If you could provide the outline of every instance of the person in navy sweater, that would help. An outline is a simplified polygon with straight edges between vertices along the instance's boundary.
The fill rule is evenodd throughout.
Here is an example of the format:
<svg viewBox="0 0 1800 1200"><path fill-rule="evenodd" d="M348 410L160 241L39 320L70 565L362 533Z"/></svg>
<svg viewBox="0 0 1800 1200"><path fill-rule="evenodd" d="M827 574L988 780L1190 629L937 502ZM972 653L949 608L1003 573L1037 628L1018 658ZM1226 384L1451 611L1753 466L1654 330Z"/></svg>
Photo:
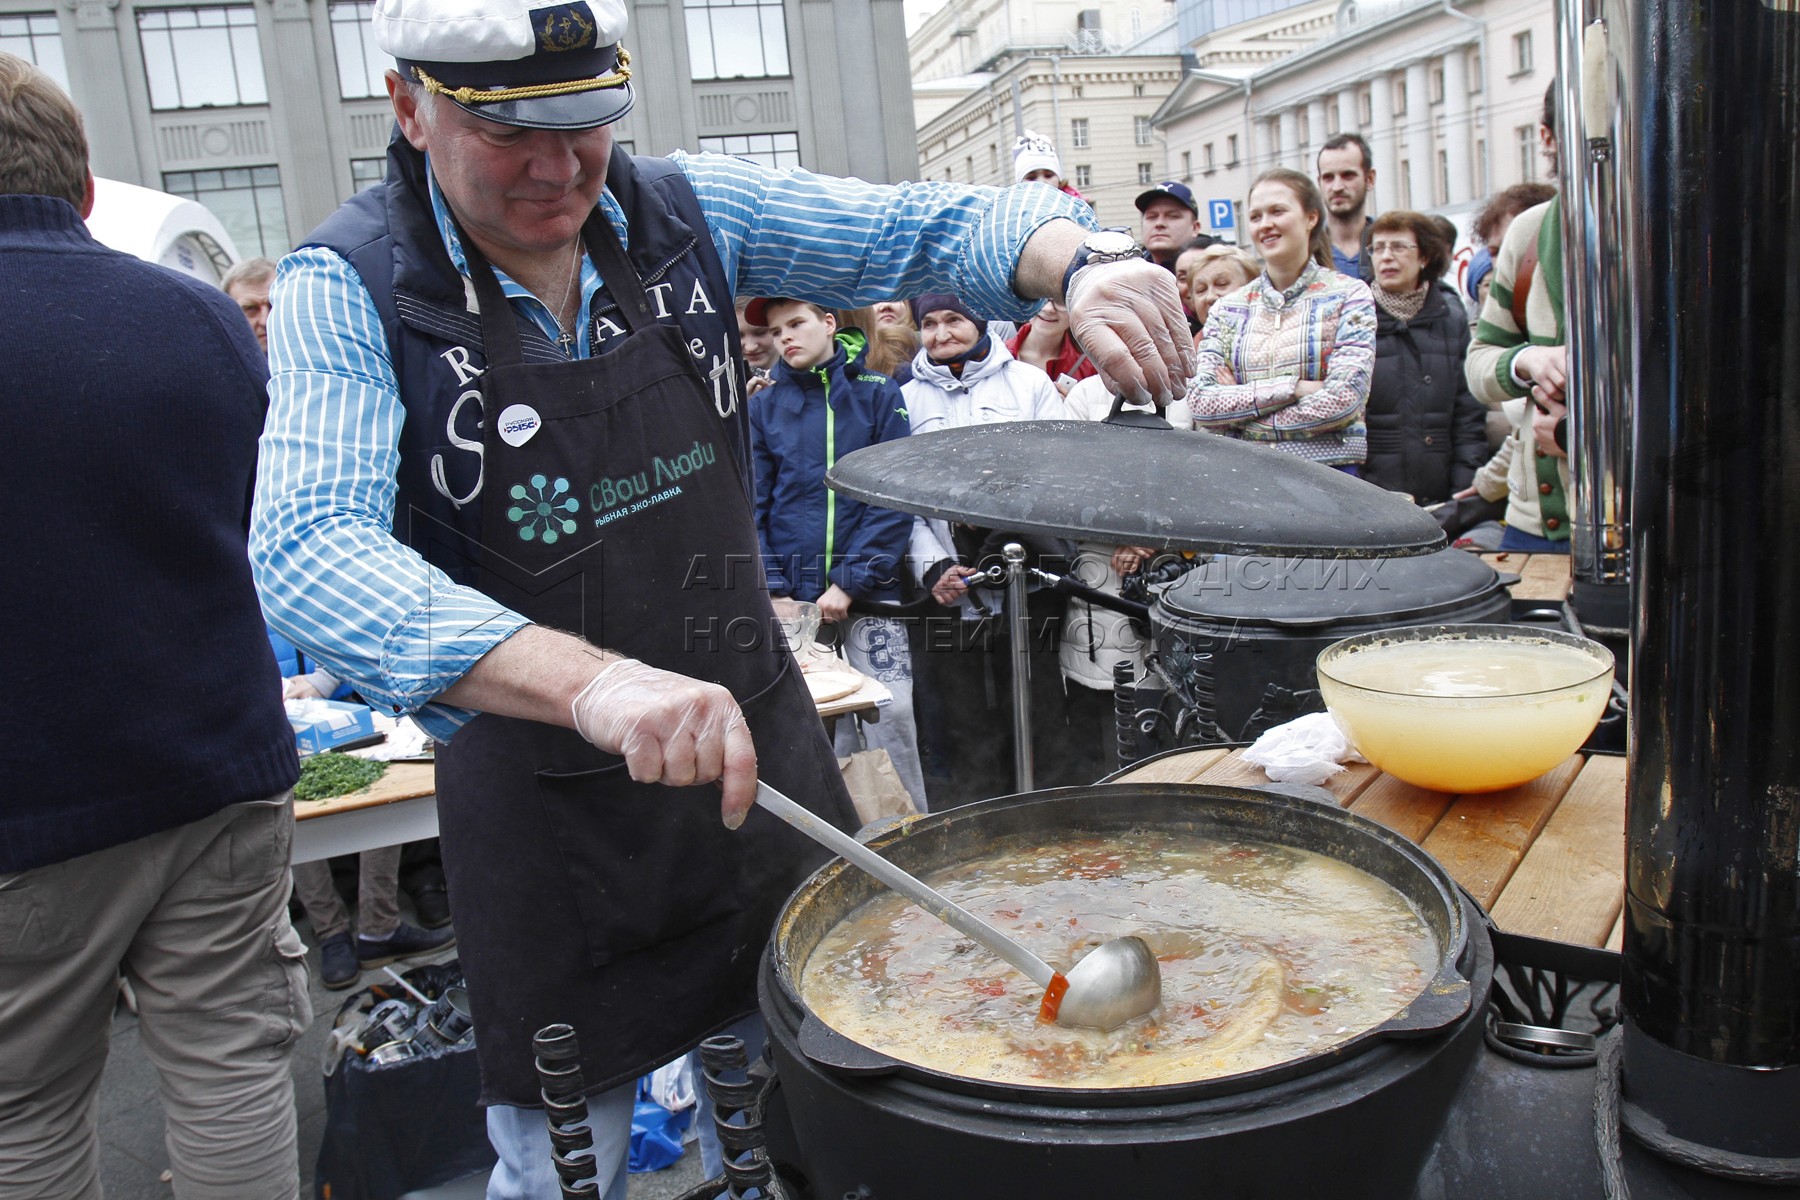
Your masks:
<svg viewBox="0 0 1800 1200"><path fill-rule="evenodd" d="M291 1054L311 1019L302 946L286 915L296 750L250 570L246 543L258 442L267 406L263 355L236 304L213 286L102 247L83 224L94 194L81 119L67 96L35 66L0 51L0 372L0 560L7 564L0 602L0 962L0 1196L98 1196L95 1108L120 975L132 984L139 1010L139 1040L159 1076L174 1194L185 1199L291 1200L299 1186Z"/></svg>
<svg viewBox="0 0 1800 1200"><path fill-rule="evenodd" d="M901 599L902 565L912 530L912 517L838 495L825 486L824 475L838 458L857 449L911 433L901 388L863 363L868 338L858 329L838 329L834 316L818 305L786 298L756 298L744 310L749 322L773 331L777 356L772 386L751 398L750 413L758 533L771 595L817 603L853 667L884 682L895 698L876 723L864 727L871 748L885 748L919 811L927 807L912 710L912 666L905 628L875 607ZM839 753L853 748L855 729L847 722L839 724Z"/></svg>

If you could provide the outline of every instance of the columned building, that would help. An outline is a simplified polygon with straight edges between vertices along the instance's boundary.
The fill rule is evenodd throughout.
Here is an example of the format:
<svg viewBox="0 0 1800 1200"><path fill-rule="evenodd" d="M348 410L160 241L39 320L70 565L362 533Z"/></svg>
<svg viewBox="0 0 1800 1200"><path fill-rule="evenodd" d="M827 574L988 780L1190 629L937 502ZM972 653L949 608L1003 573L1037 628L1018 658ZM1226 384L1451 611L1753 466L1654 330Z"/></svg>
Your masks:
<svg viewBox="0 0 1800 1200"><path fill-rule="evenodd" d="M1197 196L1241 203L1255 176L1278 164L1314 173L1317 153L1327 137L1340 132L1357 132L1369 142L1377 176L1372 213L1401 207L1443 213L1463 223L1494 192L1519 181L1545 178L1546 165L1538 151L1537 128L1542 100L1556 68L1551 0L1341 0L1329 37L1248 75L1198 68L1189 72L1154 117L1174 153L1188 153L1201 167L1191 182ZM1226 144L1249 146L1248 155L1220 155Z"/></svg>
<svg viewBox="0 0 1800 1200"><path fill-rule="evenodd" d="M1192 175L1193 165L1157 128L1153 117L1191 66L1199 65L1241 77L1305 48L1332 30L1337 0L1182 0L1179 6L1112 0L1043 0L1029 5L1003 0L948 0L909 40L922 177L999 185L1014 183L1011 148L1019 130L1027 128L1054 141L1066 179L1087 197L1104 225L1135 226L1135 197L1155 182Z"/></svg>
<svg viewBox="0 0 1800 1200"><path fill-rule="evenodd" d="M373 43L371 0L221 0L177 5L158 0L0 0L0 48L35 62L68 90L85 117L95 175L198 199L218 216L242 255L283 253L354 192L380 178L393 121L382 74L392 63ZM918 174L910 82L902 55L869 54L869 47L905 43L902 0L628 0L637 108L614 128L619 140L638 153L714 149L769 162L889 183Z"/></svg>

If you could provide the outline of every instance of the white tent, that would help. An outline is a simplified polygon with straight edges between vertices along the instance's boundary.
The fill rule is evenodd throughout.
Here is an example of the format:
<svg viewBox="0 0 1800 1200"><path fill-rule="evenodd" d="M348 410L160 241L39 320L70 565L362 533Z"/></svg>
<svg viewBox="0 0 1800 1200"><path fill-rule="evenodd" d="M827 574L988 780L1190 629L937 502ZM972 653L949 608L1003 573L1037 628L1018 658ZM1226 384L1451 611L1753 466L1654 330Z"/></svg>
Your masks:
<svg viewBox="0 0 1800 1200"><path fill-rule="evenodd" d="M86 224L95 238L107 246L218 285L238 257L234 243L217 218L197 201L117 181L95 178L95 204Z"/></svg>

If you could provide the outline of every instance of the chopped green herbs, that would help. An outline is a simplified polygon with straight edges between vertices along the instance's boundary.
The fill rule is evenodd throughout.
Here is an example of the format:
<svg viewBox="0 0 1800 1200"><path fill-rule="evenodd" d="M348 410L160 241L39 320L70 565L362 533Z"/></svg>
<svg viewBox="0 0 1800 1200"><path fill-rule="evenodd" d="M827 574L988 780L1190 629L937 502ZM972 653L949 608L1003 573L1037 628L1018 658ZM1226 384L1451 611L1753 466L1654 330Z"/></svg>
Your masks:
<svg viewBox="0 0 1800 1200"><path fill-rule="evenodd" d="M387 764L335 752L325 752L302 759L299 779L293 792L297 801L320 800L343 795L366 789L384 775Z"/></svg>

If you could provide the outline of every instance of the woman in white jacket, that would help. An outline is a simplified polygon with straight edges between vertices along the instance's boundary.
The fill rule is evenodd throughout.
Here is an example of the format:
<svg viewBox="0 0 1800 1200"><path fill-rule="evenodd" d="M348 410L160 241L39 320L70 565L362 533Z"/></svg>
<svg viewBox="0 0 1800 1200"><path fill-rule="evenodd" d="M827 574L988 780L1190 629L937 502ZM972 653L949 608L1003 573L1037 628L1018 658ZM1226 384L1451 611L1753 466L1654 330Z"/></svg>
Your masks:
<svg viewBox="0 0 1800 1200"><path fill-rule="evenodd" d="M913 362L913 379L903 386L912 434L1011 421L1063 419L1067 414L1061 397L1043 370L1016 361L1001 342L988 336L985 321L972 314L954 294L921 295L912 303L922 345ZM948 521L916 518L910 548L916 577L941 604L959 606L969 620L979 614L971 607L964 578L977 570L973 564L960 563Z"/></svg>
<svg viewBox="0 0 1800 1200"><path fill-rule="evenodd" d="M948 520L915 518L910 553L915 576L943 609L926 624L923 654L915 654L915 665L924 674L918 694L921 749L933 811L1011 791L1009 680L1001 642L996 643L1001 605L998 593L971 594L965 578L979 570L968 547L981 543L981 532L964 530L965 551L959 554L956 533ZM1015 360L1000 341L988 335L985 323L952 294L919 296L912 304L922 346L913 363L913 377L903 388L912 434L1002 422L1061 419L1066 416L1062 399L1044 371ZM1033 706L1039 729L1062 710L1048 699ZM1055 692L1058 680L1052 643L1048 668L1033 671L1034 684L1046 676Z"/></svg>

